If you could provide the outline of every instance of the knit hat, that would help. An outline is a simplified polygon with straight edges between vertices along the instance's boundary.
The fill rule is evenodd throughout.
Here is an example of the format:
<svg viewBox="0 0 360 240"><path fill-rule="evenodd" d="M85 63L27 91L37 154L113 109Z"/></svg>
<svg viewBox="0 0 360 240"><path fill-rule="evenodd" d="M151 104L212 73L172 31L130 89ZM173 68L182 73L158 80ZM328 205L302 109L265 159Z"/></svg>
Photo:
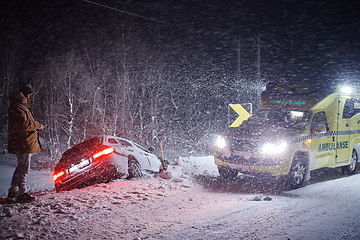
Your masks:
<svg viewBox="0 0 360 240"><path fill-rule="evenodd" d="M19 91L23 93L25 95L27 95L31 93L34 93L34 89L32 87L30 83L23 85L20 87L19 86Z"/></svg>

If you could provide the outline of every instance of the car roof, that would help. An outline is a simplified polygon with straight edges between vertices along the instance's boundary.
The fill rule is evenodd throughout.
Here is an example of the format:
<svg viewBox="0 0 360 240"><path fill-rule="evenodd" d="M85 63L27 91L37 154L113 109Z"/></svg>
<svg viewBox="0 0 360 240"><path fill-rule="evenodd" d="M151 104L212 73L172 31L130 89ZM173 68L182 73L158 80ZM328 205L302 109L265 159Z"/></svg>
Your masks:
<svg viewBox="0 0 360 240"><path fill-rule="evenodd" d="M148 150L147 150L142 146L130 140L119 137L108 135L103 135L102 138L103 136L105 142L105 138L107 142L110 138L113 138L121 142L122 141L124 141L132 145L133 146L134 146L143 150L144 151L148 152Z"/></svg>

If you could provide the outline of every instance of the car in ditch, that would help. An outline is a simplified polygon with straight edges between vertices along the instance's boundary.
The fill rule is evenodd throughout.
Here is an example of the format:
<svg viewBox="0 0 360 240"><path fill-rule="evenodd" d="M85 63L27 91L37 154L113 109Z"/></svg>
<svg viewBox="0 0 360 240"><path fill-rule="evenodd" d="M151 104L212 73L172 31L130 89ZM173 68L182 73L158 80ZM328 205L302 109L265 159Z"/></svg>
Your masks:
<svg viewBox="0 0 360 240"><path fill-rule="evenodd" d="M156 173L166 168L160 158L150 152L154 149L147 150L141 146L127 139L105 135L98 137L94 137L84 141L72 147L63 153L61 158L56 165L54 170L53 179L55 186L57 192L88 186L99 183L105 183L116 179L123 178L129 179L133 178L142 177L145 172Z"/></svg>

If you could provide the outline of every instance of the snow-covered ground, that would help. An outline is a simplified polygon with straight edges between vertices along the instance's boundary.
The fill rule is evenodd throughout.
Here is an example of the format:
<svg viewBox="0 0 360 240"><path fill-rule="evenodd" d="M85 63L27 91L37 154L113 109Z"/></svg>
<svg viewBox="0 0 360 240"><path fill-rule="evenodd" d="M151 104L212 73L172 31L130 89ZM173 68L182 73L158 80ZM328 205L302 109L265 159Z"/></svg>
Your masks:
<svg viewBox="0 0 360 240"><path fill-rule="evenodd" d="M176 179L182 179L186 178L190 179L190 176L198 175L207 176L218 176L218 172L216 167L213 162L213 156L208 156L206 157L179 157L176 160L176 165L170 165L168 173L171 173L171 178ZM34 192L55 191L54 185L52 179L52 171L38 171L31 169L27 179L27 184L29 192ZM3 198L7 196L8 188L9 190L12 175L15 169L16 164L16 157L13 155L0 155L0 198ZM166 176L162 176L163 178L167 178Z"/></svg>
<svg viewBox="0 0 360 240"><path fill-rule="evenodd" d="M318 180L303 188L285 192L264 187L272 184L257 185L253 189L244 187L249 181L242 179L232 182L223 182L219 177L211 155L206 157L181 157L176 160L177 164L169 166L169 171L157 175L129 181L123 180L60 193L55 193L49 172L32 171L28 180L29 189L34 192L38 199L33 203L8 205L4 204L0 205L0 239L154 239L315 239L360 239L359 216L360 174L347 177L342 176L336 179L326 181ZM5 160L0 160L0 174L1 178L0 193L5 196L14 166L5 165Z"/></svg>
<svg viewBox="0 0 360 240"><path fill-rule="evenodd" d="M29 175L27 179L27 183L29 191L34 192L47 191L51 191L55 189L52 180L52 172L48 171L37 171L31 169ZM16 166L16 159L12 156L1 156L0 159L0 197L6 197L8 190L10 186L11 178Z"/></svg>

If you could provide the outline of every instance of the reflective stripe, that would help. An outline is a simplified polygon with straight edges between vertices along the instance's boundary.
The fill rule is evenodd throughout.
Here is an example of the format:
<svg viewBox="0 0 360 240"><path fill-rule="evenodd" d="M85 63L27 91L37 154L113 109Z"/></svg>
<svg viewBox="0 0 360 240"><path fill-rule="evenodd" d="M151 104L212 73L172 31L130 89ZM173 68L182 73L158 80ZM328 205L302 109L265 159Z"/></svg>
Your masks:
<svg viewBox="0 0 360 240"><path fill-rule="evenodd" d="M307 139L315 139L324 137L329 136L339 136L346 135L359 134L360 132L360 130L352 130L348 131L331 131L324 133L315 134L311 134L306 136L294 138L292 141L292 143L296 143L305 141Z"/></svg>

